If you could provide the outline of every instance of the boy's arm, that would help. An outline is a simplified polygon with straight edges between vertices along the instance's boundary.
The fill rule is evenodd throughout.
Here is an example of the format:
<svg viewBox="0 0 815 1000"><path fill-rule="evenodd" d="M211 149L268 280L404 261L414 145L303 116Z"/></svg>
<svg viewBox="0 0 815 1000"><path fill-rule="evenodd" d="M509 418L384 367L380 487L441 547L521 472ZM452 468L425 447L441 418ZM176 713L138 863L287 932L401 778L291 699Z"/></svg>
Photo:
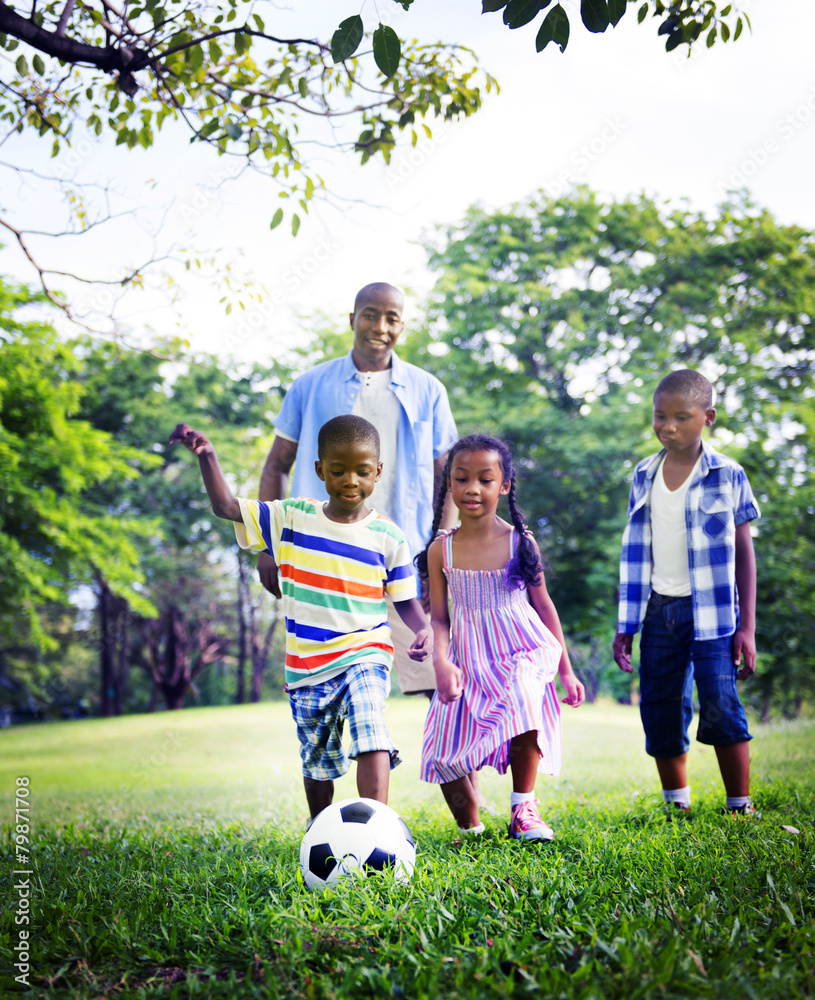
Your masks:
<svg viewBox="0 0 815 1000"><path fill-rule="evenodd" d="M735 664L742 667L737 674L737 679L744 679L754 674L756 665L755 624L756 592L756 563L749 520L736 526L735 545L735 578L739 602L739 626L733 638L733 659Z"/></svg>
<svg viewBox="0 0 815 1000"><path fill-rule="evenodd" d="M186 424L182 423L176 426L169 439L170 444L181 443L197 456L202 477L214 513L219 517L237 522L243 522L239 503L232 493L222 473L213 447L206 435L193 429Z"/></svg>
<svg viewBox="0 0 815 1000"><path fill-rule="evenodd" d="M585 687L575 674L570 661L562 628L558 613L547 589L543 573L541 570L541 580L537 586L526 586L530 603L540 618L561 645L562 651L559 666L559 678L568 695L561 701L575 708L585 701ZM537 552L537 543L530 537Z"/></svg>

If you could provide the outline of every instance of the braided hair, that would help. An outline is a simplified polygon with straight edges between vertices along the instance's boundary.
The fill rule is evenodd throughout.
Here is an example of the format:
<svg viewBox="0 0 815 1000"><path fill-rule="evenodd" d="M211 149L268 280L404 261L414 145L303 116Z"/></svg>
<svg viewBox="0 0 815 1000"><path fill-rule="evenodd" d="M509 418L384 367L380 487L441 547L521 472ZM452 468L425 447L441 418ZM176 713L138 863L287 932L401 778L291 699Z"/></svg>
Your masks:
<svg viewBox="0 0 815 1000"><path fill-rule="evenodd" d="M511 521L519 536L517 566L513 568L514 558L508 568L507 583L510 587L537 586L541 583L542 567L538 553L528 533L528 529L516 499L516 473L509 448L500 440L490 436L477 434L461 438L450 449L441 483L435 498L433 521L430 538L425 549L416 556L414 562L421 578L426 579L428 574L427 565L428 549L438 533L448 489L453 460L459 452L489 451L497 453L504 483L509 480L510 488L507 499Z"/></svg>

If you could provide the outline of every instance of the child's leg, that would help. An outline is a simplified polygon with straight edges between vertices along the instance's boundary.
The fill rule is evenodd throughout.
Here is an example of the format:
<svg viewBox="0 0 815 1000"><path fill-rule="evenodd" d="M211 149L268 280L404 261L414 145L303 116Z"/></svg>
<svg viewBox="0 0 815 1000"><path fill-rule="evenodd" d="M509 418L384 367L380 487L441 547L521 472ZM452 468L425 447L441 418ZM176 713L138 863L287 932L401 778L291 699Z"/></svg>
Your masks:
<svg viewBox="0 0 815 1000"><path fill-rule="evenodd" d="M652 593L643 626L640 650L640 712L646 739L646 752L654 758L662 786L664 800L688 809L691 801L687 777L688 729L693 716L693 675L690 666L693 637L693 612L691 598L668 598Z"/></svg>
<svg viewBox="0 0 815 1000"><path fill-rule="evenodd" d="M510 752L510 766L513 782L513 791L517 793L530 793L534 791L540 757L537 739L537 731L533 730L513 737L511 741Z"/></svg>
<svg viewBox="0 0 815 1000"><path fill-rule="evenodd" d="M306 796L311 818L316 817L321 811L332 803L334 791L334 782L330 780L320 780L304 775L303 779Z"/></svg>
<svg viewBox="0 0 815 1000"><path fill-rule="evenodd" d="M361 753L357 756L357 773L356 777L358 793L362 797L373 799L387 804L388 799L390 767L390 755L388 751L381 750Z"/></svg>
<svg viewBox="0 0 815 1000"><path fill-rule="evenodd" d="M748 797L750 793L750 768L749 741L743 741L732 745L715 747L719 766L727 797Z"/></svg>
<svg viewBox="0 0 815 1000"><path fill-rule="evenodd" d="M461 829L475 829L481 825L478 814L478 801L469 776L465 774L463 777L441 784L441 790L453 816Z"/></svg>
<svg viewBox="0 0 815 1000"><path fill-rule="evenodd" d="M510 836L515 839L528 840L550 840L555 836L552 830L541 818L537 809L534 792L540 757L536 729L513 737L510 746L510 765L513 781L513 792L511 798L511 813Z"/></svg>

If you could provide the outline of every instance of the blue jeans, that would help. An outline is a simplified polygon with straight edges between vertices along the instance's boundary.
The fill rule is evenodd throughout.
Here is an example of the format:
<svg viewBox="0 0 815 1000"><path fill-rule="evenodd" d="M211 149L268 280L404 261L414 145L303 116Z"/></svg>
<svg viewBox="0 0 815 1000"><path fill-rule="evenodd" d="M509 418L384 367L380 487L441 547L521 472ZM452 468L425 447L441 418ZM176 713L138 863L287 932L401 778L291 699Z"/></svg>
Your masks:
<svg viewBox="0 0 815 1000"><path fill-rule="evenodd" d="M752 739L736 685L737 670L732 657L732 636L714 640L695 640L691 597L666 597L652 593L643 623L640 650L640 711L646 738L646 753L657 758L669 758L685 754L689 748L688 729L693 717L693 685L696 681L699 704L698 742L715 746L726 746Z"/></svg>

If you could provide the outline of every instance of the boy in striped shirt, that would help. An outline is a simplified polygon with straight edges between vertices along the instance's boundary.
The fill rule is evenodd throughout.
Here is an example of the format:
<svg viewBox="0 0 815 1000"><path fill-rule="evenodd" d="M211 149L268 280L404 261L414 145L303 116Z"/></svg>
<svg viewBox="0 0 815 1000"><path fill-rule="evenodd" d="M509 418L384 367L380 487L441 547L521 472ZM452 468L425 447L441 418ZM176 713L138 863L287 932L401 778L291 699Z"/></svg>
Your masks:
<svg viewBox="0 0 815 1000"><path fill-rule="evenodd" d="M183 444L198 457L201 473L215 515L234 521L239 546L269 553L276 562L280 580L287 636L285 678L300 745L306 796L312 818L333 801L334 780L349 771L349 758L357 761L357 786L360 796L387 802L390 770L400 762L398 750L391 740L384 722L384 705L390 689L389 675L393 652L384 594L416 636L407 654L419 661L432 654L433 635L418 601L408 547L401 529L366 505L383 468L379 458L379 436L372 424L356 415L342 415L326 422L319 431L316 473L325 484L328 501L300 498L262 502L233 497L207 436L179 423L169 441ZM341 743L345 719L349 724L351 743L347 756Z"/></svg>

